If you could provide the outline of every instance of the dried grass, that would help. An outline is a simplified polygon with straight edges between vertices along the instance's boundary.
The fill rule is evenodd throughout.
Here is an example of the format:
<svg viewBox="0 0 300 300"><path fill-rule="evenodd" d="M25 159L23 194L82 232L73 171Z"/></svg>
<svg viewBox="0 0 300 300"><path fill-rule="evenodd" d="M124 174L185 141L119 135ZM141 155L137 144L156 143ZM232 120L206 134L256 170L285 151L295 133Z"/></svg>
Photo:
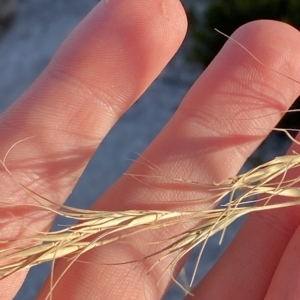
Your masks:
<svg viewBox="0 0 300 300"><path fill-rule="evenodd" d="M81 221L79 223L54 232L38 232L34 235L23 239L20 245L20 239L0 241L3 248L0 252L0 280L16 272L48 261L52 261L71 254L70 265L84 253L94 248L110 243L120 241L129 236L145 231L187 223L196 224L191 229L169 237L167 241L160 242L171 242L166 246L162 247L159 251L142 259L146 259L157 254L162 254L149 271L150 273L153 268L172 253L178 253L169 265L165 272L170 269L173 275L175 265L180 259L203 241L202 249L199 258L208 239L217 232L224 231L228 225L241 216L253 212L298 205L300 204L300 188L296 186L299 181L300 177L289 180L285 179L288 171L300 167L300 156L297 152L290 155L280 156L247 172L220 183L215 183L202 185L198 183L200 187L214 194L210 200L211 204L199 211L168 211L154 210L102 211L85 210L62 206L58 209L39 204L43 198L19 183L20 187L37 201L37 205L25 205L38 209L51 211L57 214ZM284 196L288 200L281 203L271 204L270 200L275 195ZM220 208L215 209L210 206L219 204L225 196L229 197L229 202ZM252 206L257 200L253 199L263 194L265 196L259 200L261 205ZM189 293L182 285L173 278L184 290ZM129 175L137 178L140 176L131 174ZM3 166L9 171L2 162ZM191 284L194 279L194 273Z"/></svg>

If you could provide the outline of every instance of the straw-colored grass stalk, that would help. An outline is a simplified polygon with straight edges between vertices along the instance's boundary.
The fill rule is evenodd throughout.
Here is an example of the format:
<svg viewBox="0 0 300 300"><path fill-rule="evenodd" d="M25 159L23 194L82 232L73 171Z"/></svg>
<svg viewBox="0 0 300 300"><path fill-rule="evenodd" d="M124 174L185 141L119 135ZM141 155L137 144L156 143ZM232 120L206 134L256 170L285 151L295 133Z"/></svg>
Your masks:
<svg viewBox="0 0 300 300"><path fill-rule="evenodd" d="M79 223L54 232L37 232L29 237L21 240L9 240L1 241L2 246L0 252L0 280L20 270L26 269L39 264L69 255L71 255L70 264L79 258L81 254L93 248L114 242L125 240L126 237L145 231L153 230L178 224L189 223L196 224L190 229L170 236L167 241L161 241L162 247L160 251L142 259L159 254L161 258L150 268L149 272L161 261L172 253L177 253L176 257L170 264L168 269L173 273L176 263L196 246L203 242L202 250L209 237L220 231L225 231L226 227L239 217L252 212L298 205L300 204L300 188L296 186L299 181L300 177L289 180L285 179L289 170L300 167L300 156L297 152L290 155L280 156L247 172L220 183L204 184L196 183L211 194L208 207L199 211L172 211L150 210L141 211L137 210L121 211L99 211L85 210L64 206L56 208L54 202L50 207L41 204L41 200L47 200L17 182L23 190L37 201L37 205L26 205L38 209L51 211L57 214L81 221ZM281 203L271 204L270 199L275 195L280 195L286 197L287 201ZM213 209L225 196L229 196L229 202L220 208ZM10 171L5 167L5 160L1 162L6 171L14 178ZM262 196L258 205L253 205L256 201L257 196ZM138 179L141 175L129 174ZM197 201L207 201L207 199L197 199Z"/></svg>

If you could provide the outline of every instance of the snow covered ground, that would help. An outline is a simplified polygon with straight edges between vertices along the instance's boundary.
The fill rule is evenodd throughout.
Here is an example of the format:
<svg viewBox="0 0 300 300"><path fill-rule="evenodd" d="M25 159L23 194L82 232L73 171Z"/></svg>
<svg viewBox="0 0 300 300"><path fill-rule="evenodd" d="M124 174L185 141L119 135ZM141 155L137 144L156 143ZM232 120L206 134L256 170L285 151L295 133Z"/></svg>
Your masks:
<svg viewBox="0 0 300 300"><path fill-rule="evenodd" d="M135 152L141 153L163 127L172 115L190 86L200 73L199 69L186 63L184 59L184 53L180 52L161 75L146 92L138 102L124 115L99 148L67 203L74 206L88 207L126 170L131 163L127 158L135 158ZM18 17L14 26L0 41L0 68L1 72L0 89L0 110L2 111L12 103L37 77L45 67L58 47L71 30L77 25L98 1L94 0L77 1L65 0L29 0L20 2ZM36 294L49 272L49 265L42 265L32 269L22 288L15 299L20 300L34 299ZM199 271L198 279L208 270L235 233L237 224L227 231L225 242L222 247L218 247L218 237L213 238L207 247ZM176 286L165 298L169 300L181 299L183 295ZM190 260L187 266L187 271L191 272L195 260ZM195 259L197 252L191 256Z"/></svg>

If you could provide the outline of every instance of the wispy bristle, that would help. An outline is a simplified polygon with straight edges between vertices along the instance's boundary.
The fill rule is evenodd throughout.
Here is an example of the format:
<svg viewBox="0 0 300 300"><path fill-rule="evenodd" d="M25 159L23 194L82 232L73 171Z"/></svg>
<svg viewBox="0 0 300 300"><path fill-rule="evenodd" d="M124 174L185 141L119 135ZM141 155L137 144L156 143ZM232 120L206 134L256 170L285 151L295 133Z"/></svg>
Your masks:
<svg viewBox="0 0 300 300"><path fill-rule="evenodd" d="M0 252L0 280L16 272L36 265L72 254L74 256L79 255L93 248L117 241L141 232L187 223L193 224L192 228L184 232L171 236L161 243L170 241L169 245L162 247L159 251L144 258L145 259L161 253L161 257L153 267L173 253L178 253L168 266L172 273L176 263L186 254L202 242L206 244L207 240L216 233L222 231L240 216L256 211L280 208L300 204L300 189L296 185L300 179L287 180L286 175L289 170L299 167L300 163L300 155L295 153L290 155L280 156L247 172L220 183L206 184L201 186L210 192L215 191L210 201L217 205L225 196L229 196L229 202L221 208L215 209L208 207L200 211L180 211L141 210L119 211L114 212L85 210L63 206L57 210L49 207L38 205L31 205L40 209L53 211L60 215L70 218L81 220L81 223L70 226L61 230L48 233L37 233L29 238L23 238L24 245L14 247L14 239L0 242L3 248ZM269 200L275 195L283 196L289 201L273 204ZM259 205L253 206L255 198L264 193L263 202ZM29 195L33 192L22 185L21 186ZM86 239L91 237L97 235L91 243ZM199 199L196 201L206 201L206 199ZM237 190L239 195L235 197ZM34 192L35 197L39 196ZM197 183L200 187L202 183Z"/></svg>

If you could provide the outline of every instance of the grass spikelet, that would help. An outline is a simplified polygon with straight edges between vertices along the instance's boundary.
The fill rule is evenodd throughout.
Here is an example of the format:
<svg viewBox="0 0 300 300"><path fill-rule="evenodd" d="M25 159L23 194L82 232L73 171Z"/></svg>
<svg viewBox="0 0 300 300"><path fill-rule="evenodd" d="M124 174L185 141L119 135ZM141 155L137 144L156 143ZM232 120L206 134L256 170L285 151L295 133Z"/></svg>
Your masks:
<svg viewBox="0 0 300 300"><path fill-rule="evenodd" d="M81 222L51 233L37 232L32 236L18 240L7 240L1 241L2 250L0 252L0 280L16 272L45 262L54 260L68 255L72 257L70 263L78 259L82 254L91 249L114 242L122 242L126 237L146 231L187 223L196 224L189 230L174 234L164 241L157 241L163 245L159 251L143 258L141 261L159 254L161 258L149 269L150 273L155 266L170 255L176 253L175 257L169 265L165 272L169 270L173 275L175 266L179 260L199 244L203 242L202 250L199 256L198 264L204 247L208 239L217 232L224 231L228 225L241 216L252 212L298 205L300 204L300 189L296 186L300 177L289 180L285 179L288 171L300 167L300 156L297 152L290 155L280 156L245 173L234 177L222 182L202 185L198 182L199 186L214 194L213 204L218 204L226 195L231 200L220 208L215 209L209 205L201 211L169 211L155 210L97 211L78 209L65 206L56 209L42 205L38 195L19 183L23 190L37 200L38 205L26 205L30 207L51 211L68 218L77 219ZM275 195L280 195L286 197L287 201L281 203L271 204L270 199ZM252 206L257 200L252 200L262 194L266 195L259 201L260 205ZM184 289L173 276L174 281ZM129 174L137 179L138 175ZM194 280L195 272L190 283Z"/></svg>

